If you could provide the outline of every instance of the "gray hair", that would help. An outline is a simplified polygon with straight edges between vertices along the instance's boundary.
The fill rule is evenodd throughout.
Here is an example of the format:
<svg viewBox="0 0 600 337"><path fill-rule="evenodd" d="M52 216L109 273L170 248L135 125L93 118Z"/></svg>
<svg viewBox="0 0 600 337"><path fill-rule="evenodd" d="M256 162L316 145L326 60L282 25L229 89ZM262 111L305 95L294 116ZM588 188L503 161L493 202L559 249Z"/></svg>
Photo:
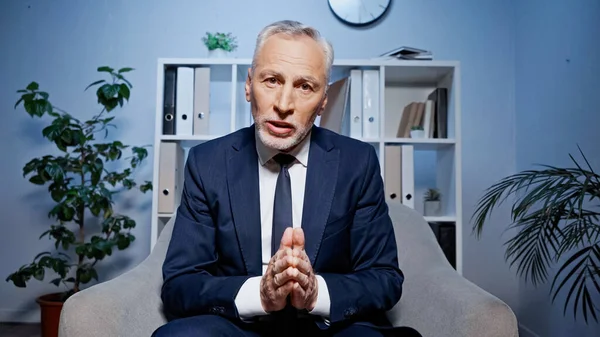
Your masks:
<svg viewBox="0 0 600 337"><path fill-rule="evenodd" d="M268 38L276 34L282 33L292 36L306 36L311 38L317 42L322 47L325 57L325 71L326 85L328 85L332 64L333 64L334 54L333 48L330 42L321 36L320 32L314 28L296 21L288 20L281 20L273 23L263 28L258 35L252 62L252 72L254 73L256 66L256 60L257 56L265 42Z"/></svg>

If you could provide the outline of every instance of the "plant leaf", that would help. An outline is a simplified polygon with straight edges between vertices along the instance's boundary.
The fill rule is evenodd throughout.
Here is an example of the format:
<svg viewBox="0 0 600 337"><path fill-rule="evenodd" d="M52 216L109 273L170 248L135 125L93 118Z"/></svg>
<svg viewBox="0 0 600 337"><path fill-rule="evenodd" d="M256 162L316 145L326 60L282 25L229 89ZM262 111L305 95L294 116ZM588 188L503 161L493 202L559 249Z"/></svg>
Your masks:
<svg viewBox="0 0 600 337"><path fill-rule="evenodd" d="M85 91L91 87L97 85L101 83L105 83L107 81L103 80L99 80L97 81L96 81L88 85L84 90Z"/></svg>
<svg viewBox="0 0 600 337"><path fill-rule="evenodd" d="M113 68L106 66L100 66L102 67L98 67L97 70L99 72L107 72L111 73L115 70Z"/></svg>
<svg viewBox="0 0 600 337"><path fill-rule="evenodd" d="M118 70L118 72L119 74L132 71L133 70L135 69L130 67L129 67L125 67Z"/></svg>
<svg viewBox="0 0 600 337"><path fill-rule="evenodd" d="M34 91L39 89L39 84L36 82L34 81L30 83L26 88L27 90Z"/></svg>

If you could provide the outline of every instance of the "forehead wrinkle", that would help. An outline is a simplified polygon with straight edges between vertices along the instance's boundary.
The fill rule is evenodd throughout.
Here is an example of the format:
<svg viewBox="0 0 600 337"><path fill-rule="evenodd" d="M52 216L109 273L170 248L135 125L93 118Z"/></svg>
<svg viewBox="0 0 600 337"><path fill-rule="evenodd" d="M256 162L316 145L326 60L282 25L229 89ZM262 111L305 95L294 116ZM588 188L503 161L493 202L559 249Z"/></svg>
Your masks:
<svg viewBox="0 0 600 337"><path fill-rule="evenodd" d="M319 57L315 60L310 60L303 56L306 55L295 55L295 54L277 50L266 52L267 49L273 48L274 47L268 43L266 43L257 55L256 64L257 68L265 68L280 75L284 74L276 68L286 67L284 65L291 65L294 67L300 67L303 72L314 73L321 72L321 68L325 68L324 62ZM298 75L307 78L316 79L315 76L309 75ZM262 70L259 74L263 74Z"/></svg>

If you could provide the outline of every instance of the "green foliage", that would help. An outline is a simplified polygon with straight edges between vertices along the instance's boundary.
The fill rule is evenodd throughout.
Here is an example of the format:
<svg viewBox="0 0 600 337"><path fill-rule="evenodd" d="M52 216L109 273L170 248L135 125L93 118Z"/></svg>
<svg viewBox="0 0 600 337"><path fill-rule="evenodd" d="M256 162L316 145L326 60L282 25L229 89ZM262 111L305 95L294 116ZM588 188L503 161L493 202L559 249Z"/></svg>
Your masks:
<svg viewBox="0 0 600 337"><path fill-rule="evenodd" d="M207 32L205 37L203 37L203 41L206 46L209 50L222 49L229 52L234 51L237 47L236 37L235 37L230 33L222 33L218 32L214 33Z"/></svg>
<svg viewBox="0 0 600 337"><path fill-rule="evenodd" d="M551 288L553 303L561 291L567 295L564 302L563 315L571 304L575 320L580 308L587 324L590 315L598 322L597 313L600 309L598 301L600 297L600 231L598 207L598 198L600 198L600 176L594 172L580 148L580 152L588 168L584 168L569 154L576 167L562 168L545 165L539 170L527 170L504 178L487 189L484 196L480 199L473 217L475 222L472 230L480 236L485 222L495 207L503 203L510 195L514 195L516 202L512 205L510 229L515 229L519 232L506 243L507 247L505 258L510 261L510 267L518 262L518 274L535 285L547 282L550 272L558 263L559 267L553 278Z"/></svg>
<svg viewBox="0 0 600 337"><path fill-rule="evenodd" d="M15 104L15 109L21 104L32 118L41 118L45 115L51 116L51 121L42 131L43 136L55 145L61 155L46 155L30 160L23 168L23 176L35 185L46 186L55 205L47 215L54 223L39 238L45 237L54 241L55 253L43 252L37 255L31 263L23 266L7 277L6 281L12 281L16 287L24 287L31 278L42 281L48 268L59 276L50 281L57 286L64 284L69 290L65 292L65 298L80 290L82 285L98 279L96 264L117 250L124 250L136 239L131 232L137 223L128 216L116 213L113 208L115 194L136 188L143 193L152 189L152 183L147 181L139 185L133 178L133 173L148 155L146 147L130 146L118 141L97 141L97 135L108 136L108 127L116 127L112 122L116 116L108 116L129 101L132 86L123 75L133 68L113 69L109 67L98 67L98 72L108 74L110 81L103 79L91 83L85 90L97 86L96 92L97 102L103 109L89 120L81 121L50 103L48 92L40 90L38 83L32 82L24 89L16 91L22 95ZM84 230L89 222L88 213L101 222L101 231L86 239ZM112 171L106 167L113 163L122 163L125 169ZM78 261L71 261L68 252L75 252ZM128 157L125 151L132 152Z"/></svg>
<svg viewBox="0 0 600 337"><path fill-rule="evenodd" d="M441 197L441 193L436 189L432 188L429 188L424 195L424 200L427 201L439 201Z"/></svg>
<svg viewBox="0 0 600 337"><path fill-rule="evenodd" d="M423 126L413 126L412 125L411 130L424 130Z"/></svg>

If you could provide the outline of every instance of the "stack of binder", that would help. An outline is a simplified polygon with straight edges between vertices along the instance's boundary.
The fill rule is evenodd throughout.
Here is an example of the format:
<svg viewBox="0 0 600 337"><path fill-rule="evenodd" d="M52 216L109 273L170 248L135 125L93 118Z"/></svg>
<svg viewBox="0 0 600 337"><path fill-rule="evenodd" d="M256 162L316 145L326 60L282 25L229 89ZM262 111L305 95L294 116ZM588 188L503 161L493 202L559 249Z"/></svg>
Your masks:
<svg viewBox="0 0 600 337"><path fill-rule="evenodd" d="M319 126L326 128L338 133L345 133L342 131L348 129L348 133L350 137L358 139L375 139L380 137L380 75L379 70L373 69L362 70L358 69L354 69L350 71L349 77L345 77L330 84L328 91L328 103L319 122Z"/></svg>
<svg viewBox="0 0 600 337"><path fill-rule="evenodd" d="M163 109L163 135L197 135L208 134L209 130L210 102L210 67L202 67L172 66L174 67L166 67L164 76Z"/></svg>

